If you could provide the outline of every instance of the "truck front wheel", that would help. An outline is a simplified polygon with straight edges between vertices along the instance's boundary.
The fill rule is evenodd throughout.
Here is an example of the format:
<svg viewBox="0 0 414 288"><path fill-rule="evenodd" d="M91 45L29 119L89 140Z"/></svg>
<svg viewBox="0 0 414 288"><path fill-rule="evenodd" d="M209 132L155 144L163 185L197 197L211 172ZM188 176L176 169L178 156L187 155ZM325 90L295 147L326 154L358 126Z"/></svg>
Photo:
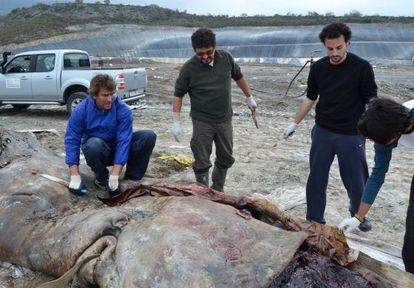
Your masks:
<svg viewBox="0 0 414 288"><path fill-rule="evenodd" d="M30 106L32 105L28 104L12 104L12 107L17 110L22 110L26 109Z"/></svg>
<svg viewBox="0 0 414 288"><path fill-rule="evenodd" d="M67 111L69 115L70 115L77 105L87 97L87 93L83 92L74 92L69 96L66 106L67 104Z"/></svg>

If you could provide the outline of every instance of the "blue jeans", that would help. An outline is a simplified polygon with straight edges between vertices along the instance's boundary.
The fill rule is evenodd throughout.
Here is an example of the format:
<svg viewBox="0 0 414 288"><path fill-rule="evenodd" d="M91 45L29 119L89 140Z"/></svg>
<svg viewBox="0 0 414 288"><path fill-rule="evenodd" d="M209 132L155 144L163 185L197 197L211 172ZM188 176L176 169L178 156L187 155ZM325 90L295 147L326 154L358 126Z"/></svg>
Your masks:
<svg viewBox="0 0 414 288"><path fill-rule="evenodd" d="M147 169L150 157L156 142L156 135L153 131L147 130L142 130L133 133L131 146L125 174L125 179L140 180L144 175ZM82 149L87 163L95 174L95 178L100 182L107 182L109 173L106 167L108 166L112 166L116 147L116 142L110 143L96 137L92 137L82 144Z"/></svg>
<svg viewBox="0 0 414 288"><path fill-rule="evenodd" d="M368 176L368 170L365 151L365 140L358 135L347 135L335 133L327 130L321 127L316 124L312 130L312 141L310 155L310 173L308 179L306 188L307 210L306 218L320 223L325 223L324 216L326 205L326 193L331 165L336 154L337 155L341 179L347 191L350 202L349 210L352 216L357 213L366 181Z"/></svg>

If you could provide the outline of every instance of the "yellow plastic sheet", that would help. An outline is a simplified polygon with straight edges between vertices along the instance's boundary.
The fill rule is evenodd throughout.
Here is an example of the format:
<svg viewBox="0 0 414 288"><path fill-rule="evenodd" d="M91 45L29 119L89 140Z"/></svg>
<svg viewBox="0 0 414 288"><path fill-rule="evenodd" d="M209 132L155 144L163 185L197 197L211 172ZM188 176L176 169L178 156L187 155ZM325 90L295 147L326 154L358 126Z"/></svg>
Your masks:
<svg viewBox="0 0 414 288"><path fill-rule="evenodd" d="M175 161L182 165L186 167L190 167L194 163L194 159L193 158L182 154L176 155L171 155L166 154L159 156L158 159L170 161Z"/></svg>

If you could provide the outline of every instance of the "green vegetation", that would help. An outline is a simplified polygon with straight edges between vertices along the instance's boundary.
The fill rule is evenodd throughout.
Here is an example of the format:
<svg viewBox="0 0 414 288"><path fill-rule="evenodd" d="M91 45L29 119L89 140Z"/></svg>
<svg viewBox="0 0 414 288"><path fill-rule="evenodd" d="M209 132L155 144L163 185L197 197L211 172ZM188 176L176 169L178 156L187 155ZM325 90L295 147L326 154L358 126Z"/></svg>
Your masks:
<svg viewBox="0 0 414 288"><path fill-rule="evenodd" d="M44 38L45 36L50 37L66 33L66 23L61 18L54 15L46 14L34 18L26 17L25 16L24 25L22 25L22 21L15 20L9 21L3 24L0 30L0 43L3 45L11 43L21 43L32 40ZM50 25L53 25L53 29L50 29Z"/></svg>
<svg viewBox="0 0 414 288"><path fill-rule="evenodd" d="M310 12L306 15L297 15L289 13L285 15L264 16L260 15L252 16L243 15L236 17L225 15L214 16L210 15L199 15L163 8L156 5L141 6L123 5L111 5L109 0L86 4L79 0L67 4L58 3L50 5L38 4L29 8L16 8L7 15L0 17L0 46L12 43L21 43L33 40L69 33L66 27L71 25L91 23L104 25L111 24L167 25L172 26L201 27L209 27L213 28L231 26L291 26L322 25L336 21L348 23L391 23L414 24L414 17L363 16L359 11L352 11L342 16L336 16L331 12L322 15L315 12Z"/></svg>

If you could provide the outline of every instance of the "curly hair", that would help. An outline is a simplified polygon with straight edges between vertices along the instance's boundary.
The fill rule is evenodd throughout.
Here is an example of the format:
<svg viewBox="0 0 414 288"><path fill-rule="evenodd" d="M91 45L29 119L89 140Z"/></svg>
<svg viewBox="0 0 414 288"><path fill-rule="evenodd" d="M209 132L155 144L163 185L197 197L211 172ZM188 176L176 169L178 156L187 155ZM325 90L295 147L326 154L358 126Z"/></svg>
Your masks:
<svg viewBox="0 0 414 288"><path fill-rule="evenodd" d="M98 74L92 78L90 83L89 94L92 96L97 96L101 88L105 88L109 91L115 91L116 89L116 85L114 79L110 76L106 74Z"/></svg>
<svg viewBox="0 0 414 288"><path fill-rule="evenodd" d="M352 33L350 29L347 25L343 23L336 22L327 25L323 28L319 35L319 38L322 43L325 43L325 39L335 39L343 35L345 39L345 42L347 42L351 39Z"/></svg>
<svg viewBox="0 0 414 288"><path fill-rule="evenodd" d="M204 28L200 28L193 33L191 37L192 46L195 51L198 48L203 48L216 47L216 40L215 36L216 36L212 30Z"/></svg>
<svg viewBox="0 0 414 288"><path fill-rule="evenodd" d="M408 109L402 105L390 99L384 98L381 99L375 98L368 103L368 107L361 117L357 125L358 132L364 137L372 140L377 143L385 145L390 143L394 139L405 133L412 124L413 123Z"/></svg>

